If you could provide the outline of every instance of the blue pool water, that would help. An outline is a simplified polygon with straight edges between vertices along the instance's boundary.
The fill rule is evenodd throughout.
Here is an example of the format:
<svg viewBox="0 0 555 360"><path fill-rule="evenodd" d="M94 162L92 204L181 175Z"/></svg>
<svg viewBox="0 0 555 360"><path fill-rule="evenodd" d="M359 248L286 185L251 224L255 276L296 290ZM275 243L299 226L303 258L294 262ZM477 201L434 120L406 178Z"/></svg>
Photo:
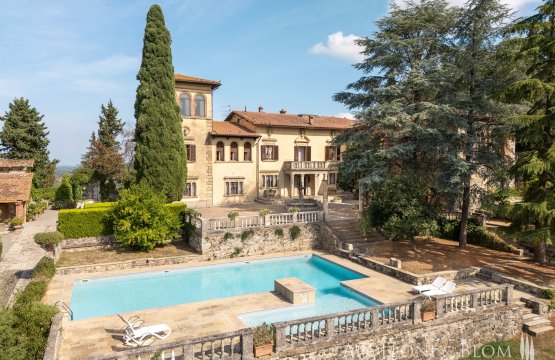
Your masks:
<svg viewBox="0 0 555 360"><path fill-rule="evenodd" d="M364 276L317 256L308 255L220 265L206 266L162 272L158 272L76 281L73 285L73 292L71 302L75 320L158 307L189 303L274 290L274 278L296 277L316 288L316 303L312 305L294 306L282 309L259 312L245 315L240 318L249 325L256 325L264 321L269 322L280 321L360 308L377 304L376 302L348 290L340 285L341 281L363 278Z"/></svg>

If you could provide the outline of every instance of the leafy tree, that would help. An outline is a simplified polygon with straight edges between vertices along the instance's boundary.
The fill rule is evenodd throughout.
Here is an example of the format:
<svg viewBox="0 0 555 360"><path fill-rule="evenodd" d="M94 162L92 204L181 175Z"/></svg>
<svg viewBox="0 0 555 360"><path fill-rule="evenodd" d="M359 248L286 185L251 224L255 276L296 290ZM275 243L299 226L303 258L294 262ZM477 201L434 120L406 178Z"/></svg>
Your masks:
<svg viewBox="0 0 555 360"><path fill-rule="evenodd" d="M159 5L152 5L148 13L144 36L142 63L137 78L140 83L137 89L135 108L136 127L135 132L135 152L134 167L136 171L137 181L143 180L156 190L163 192L168 200L181 200L186 179L186 152L181 127L181 120L175 98L175 84L170 43L170 35L165 25L162 11Z"/></svg>
<svg viewBox="0 0 555 360"><path fill-rule="evenodd" d="M35 174L33 181L33 185L38 188L50 187L53 185L55 177L55 170L58 160L50 160L48 148L49 142L48 137L49 133L43 120L43 116L35 108L30 105L28 100L23 98L18 98L9 104L9 110L0 119L4 123L0 135L0 149L3 153L2 156L9 159L33 159L35 163L33 170Z"/></svg>
<svg viewBox="0 0 555 360"><path fill-rule="evenodd" d="M139 250L150 250L157 246L165 244L169 240L177 236L180 226L180 220L178 214L171 212L168 208L164 206L165 198L159 195L145 182L134 185L128 190L122 190L120 194L120 198L112 209L111 218L113 222L114 234L116 241L125 246Z"/></svg>
<svg viewBox="0 0 555 360"><path fill-rule="evenodd" d="M514 82L508 87L505 95L508 101L525 102L529 105L528 113L512 118L513 122L518 126L517 137L520 153L513 170L518 180L522 182L524 190L523 201L515 205L511 214L513 225L519 229L524 238L531 241L535 247L535 260L543 264L546 260L546 245L552 243L552 229L555 216L555 113L555 2L550 0L537 7L537 13L521 20L511 26L509 33L517 37L506 41L517 47L514 59L526 61L528 78Z"/></svg>
<svg viewBox="0 0 555 360"><path fill-rule="evenodd" d="M106 147L119 150L120 144L117 137L123 133L124 122L118 117L119 112L110 99L106 106L102 103L101 108L101 114L99 118L98 140Z"/></svg>
<svg viewBox="0 0 555 360"><path fill-rule="evenodd" d="M56 191L55 198L55 207L59 209L74 208L75 206L75 202L73 194L73 188L71 184L69 175L64 175L60 185Z"/></svg>

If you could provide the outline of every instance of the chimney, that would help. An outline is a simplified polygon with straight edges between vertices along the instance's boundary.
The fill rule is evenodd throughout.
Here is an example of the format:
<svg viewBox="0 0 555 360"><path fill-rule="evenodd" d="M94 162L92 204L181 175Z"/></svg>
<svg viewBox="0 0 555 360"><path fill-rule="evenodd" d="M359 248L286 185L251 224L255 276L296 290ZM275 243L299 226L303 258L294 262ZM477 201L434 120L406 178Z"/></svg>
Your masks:
<svg viewBox="0 0 555 360"><path fill-rule="evenodd" d="M286 110L282 108L280 111L280 114L286 114Z"/></svg>
<svg viewBox="0 0 555 360"><path fill-rule="evenodd" d="M308 121L311 126L313 123L313 115L308 115Z"/></svg>
<svg viewBox="0 0 555 360"><path fill-rule="evenodd" d="M263 106L259 106L258 110L261 114L263 111Z"/></svg>

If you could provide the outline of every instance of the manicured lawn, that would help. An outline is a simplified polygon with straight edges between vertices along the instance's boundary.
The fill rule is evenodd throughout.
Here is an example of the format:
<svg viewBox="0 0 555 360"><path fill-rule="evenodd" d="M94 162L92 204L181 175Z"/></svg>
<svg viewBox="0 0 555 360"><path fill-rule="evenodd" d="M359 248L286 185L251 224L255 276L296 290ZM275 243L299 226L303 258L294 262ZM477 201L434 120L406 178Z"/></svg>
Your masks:
<svg viewBox="0 0 555 360"><path fill-rule="evenodd" d="M59 267L105 263L116 262L136 259L168 257L176 256L193 255L197 254L190 248L182 243L172 244L163 247L157 248L149 252L134 251L126 249L103 250L101 249L81 251L71 252L64 252L57 263L57 267Z"/></svg>
<svg viewBox="0 0 555 360"><path fill-rule="evenodd" d="M459 269L474 266L487 267L513 277L531 281L543 286L555 287L555 266L540 266L534 263L528 258L519 256L509 253L496 251L468 244L465 250L459 250L458 242L435 238L431 239L418 239L415 251L410 242L406 241L377 243L369 245L366 254L378 261L388 264L391 256L402 260L402 268L417 274L421 274L438 271Z"/></svg>

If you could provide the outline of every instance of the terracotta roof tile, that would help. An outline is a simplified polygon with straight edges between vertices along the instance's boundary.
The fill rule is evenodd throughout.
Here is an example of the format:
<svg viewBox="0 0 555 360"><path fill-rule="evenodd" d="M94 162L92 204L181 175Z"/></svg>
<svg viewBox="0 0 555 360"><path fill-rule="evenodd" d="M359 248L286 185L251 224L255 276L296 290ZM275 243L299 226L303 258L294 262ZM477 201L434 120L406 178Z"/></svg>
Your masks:
<svg viewBox="0 0 555 360"><path fill-rule="evenodd" d="M34 160L20 160L8 159L0 158L0 168L12 168L25 167L29 168L33 166L34 164Z"/></svg>
<svg viewBox="0 0 555 360"><path fill-rule="evenodd" d="M356 120L336 117L313 115L302 115L259 112L254 112L234 111L225 119L227 120L231 119L234 114L251 123L258 126L281 127L303 128L324 129L345 129L353 127L356 123ZM309 117L313 117L310 121Z"/></svg>
<svg viewBox="0 0 555 360"><path fill-rule="evenodd" d="M32 183L33 175L32 173L0 173L0 202L28 201L30 200L30 195Z"/></svg>
<svg viewBox="0 0 555 360"><path fill-rule="evenodd" d="M213 121L211 134L218 136L227 136L250 137L254 138L261 136L240 125L226 121L227 122L219 121Z"/></svg>
<svg viewBox="0 0 555 360"><path fill-rule="evenodd" d="M193 83L199 83L213 85L214 88L221 86L221 83L218 81L199 78L186 75L179 74L175 74L175 80L177 81Z"/></svg>

